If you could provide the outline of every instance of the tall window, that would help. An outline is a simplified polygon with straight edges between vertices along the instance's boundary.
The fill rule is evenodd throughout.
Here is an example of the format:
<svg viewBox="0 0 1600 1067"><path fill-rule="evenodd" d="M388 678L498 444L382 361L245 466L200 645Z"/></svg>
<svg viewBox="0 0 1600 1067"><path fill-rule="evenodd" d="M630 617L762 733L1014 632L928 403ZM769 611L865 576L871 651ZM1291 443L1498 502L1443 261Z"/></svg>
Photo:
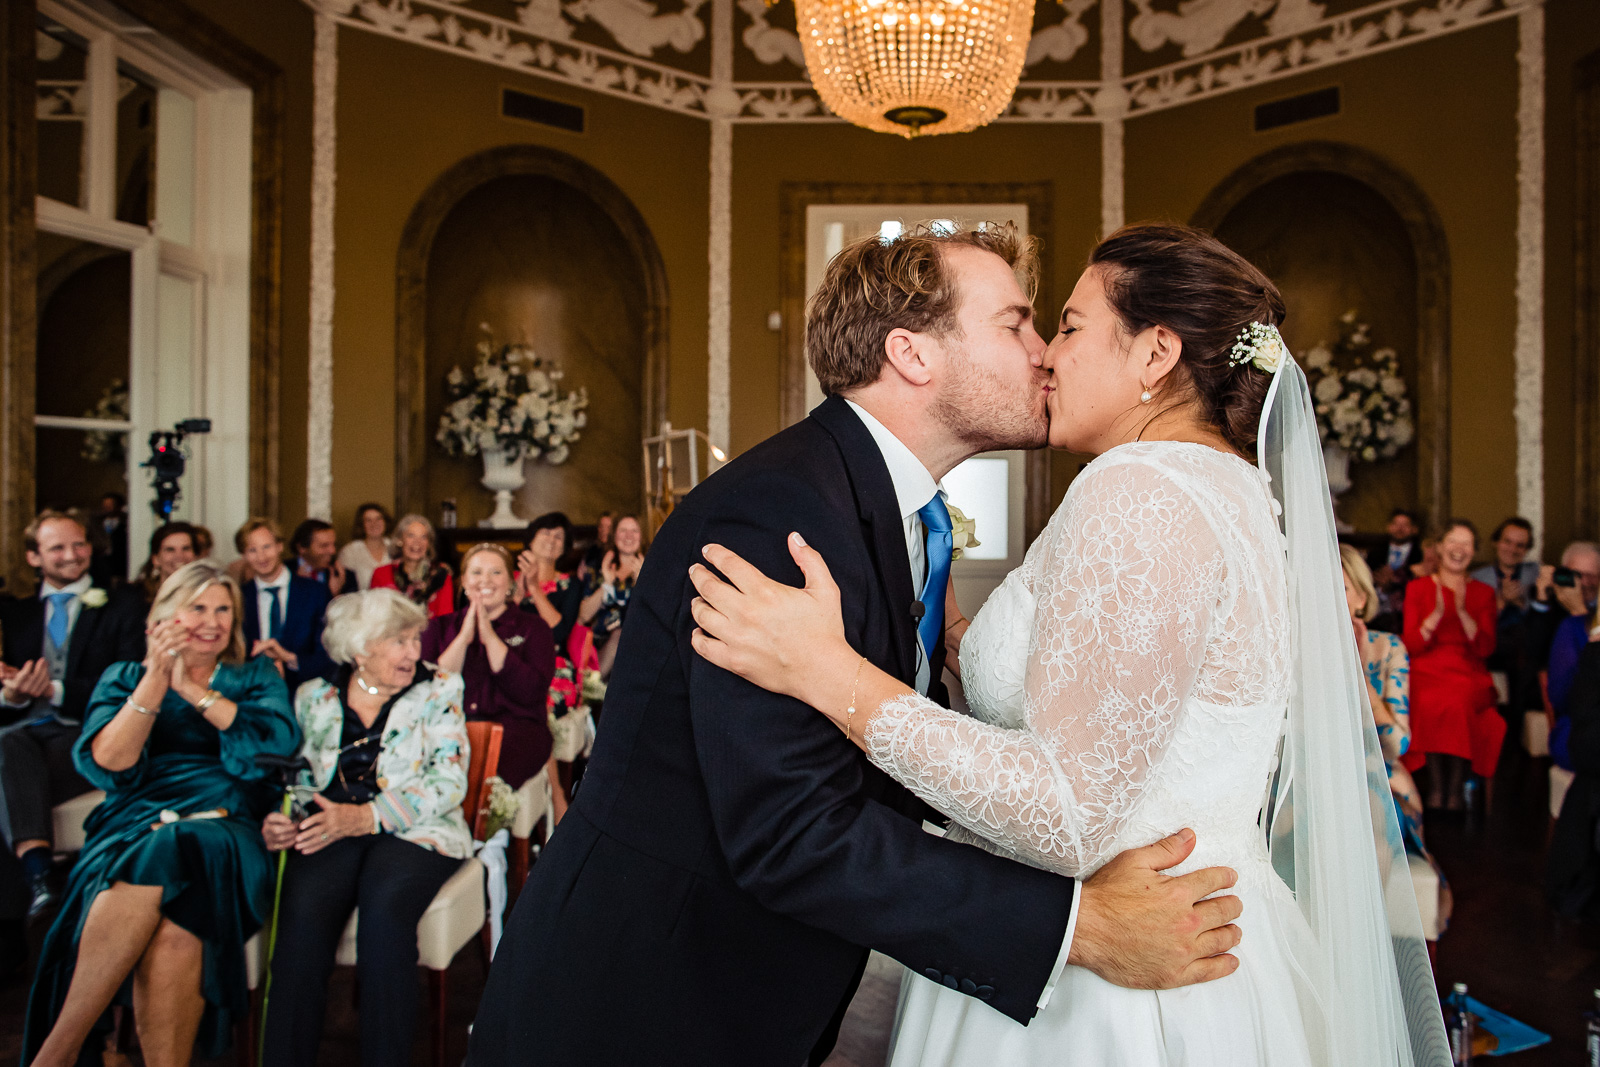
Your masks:
<svg viewBox="0 0 1600 1067"><path fill-rule="evenodd" d="M248 510L251 92L130 17L98 5L40 0L37 38L38 236L37 498L40 506L97 508L105 493L122 493L129 501L130 568L143 563L145 543L156 521L147 461L150 434L195 416L212 419L213 431L185 442L189 463L174 517L202 523L223 534L242 520Z"/></svg>

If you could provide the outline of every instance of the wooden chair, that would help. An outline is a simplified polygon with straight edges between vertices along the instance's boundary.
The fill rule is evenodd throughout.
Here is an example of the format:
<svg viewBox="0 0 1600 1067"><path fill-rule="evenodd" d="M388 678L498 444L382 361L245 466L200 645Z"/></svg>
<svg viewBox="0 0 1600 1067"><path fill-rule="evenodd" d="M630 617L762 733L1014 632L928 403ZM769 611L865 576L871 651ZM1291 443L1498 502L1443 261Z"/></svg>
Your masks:
<svg viewBox="0 0 1600 1067"><path fill-rule="evenodd" d="M508 895L514 895L519 892L529 873L532 847L535 842L541 847L547 843L554 828L553 790L561 785L550 781L547 767L526 781L518 791L519 806L511 827L508 870Z"/></svg>
<svg viewBox="0 0 1600 1067"><path fill-rule="evenodd" d="M484 865L476 858L467 859L441 888L418 925L419 966L429 971L432 1063L437 1067L445 1067L445 1034L448 999L447 970L460 950L486 927L488 916ZM485 780L497 773L504 727L491 722L468 722L469 760L467 789L462 805L475 841L483 841L489 817ZM357 935L359 912L357 908L349 919L336 953L336 965L353 966L357 963ZM264 940L259 933L246 948L248 985L253 991L258 987L265 963ZM240 1058L243 1067L254 1067L254 1042Z"/></svg>

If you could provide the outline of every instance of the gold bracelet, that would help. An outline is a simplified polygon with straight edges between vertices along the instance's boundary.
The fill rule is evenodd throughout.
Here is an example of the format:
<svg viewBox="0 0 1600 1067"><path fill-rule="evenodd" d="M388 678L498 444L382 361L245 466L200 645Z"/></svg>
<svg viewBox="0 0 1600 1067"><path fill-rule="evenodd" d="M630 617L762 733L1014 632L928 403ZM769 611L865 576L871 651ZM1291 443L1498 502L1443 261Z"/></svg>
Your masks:
<svg viewBox="0 0 1600 1067"><path fill-rule="evenodd" d="M205 695L195 705L196 711L204 712L221 697L221 693L214 689L208 689Z"/></svg>
<svg viewBox="0 0 1600 1067"><path fill-rule="evenodd" d="M126 705L142 715L149 716L154 716L159 713L159 709L152 711L133 701L130 697L125 701Z"/></svg>
<svg viewBox="0 0 1600 1067"><path fill-rule="evenodd" d="M862 670L866 662L866 657L862 656L858 662L858 666L852 686L852 692L849 704L847 708L847 717L844 729L847 741L851 740L853 717L856 711L855 702Z"/></svg>

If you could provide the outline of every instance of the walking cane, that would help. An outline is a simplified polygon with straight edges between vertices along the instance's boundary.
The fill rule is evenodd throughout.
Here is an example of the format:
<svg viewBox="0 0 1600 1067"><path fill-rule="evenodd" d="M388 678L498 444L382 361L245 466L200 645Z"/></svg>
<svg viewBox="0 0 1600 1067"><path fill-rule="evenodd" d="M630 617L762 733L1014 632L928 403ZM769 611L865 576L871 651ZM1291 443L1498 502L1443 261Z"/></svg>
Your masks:
<svg viewBox="0 0 1600 1067"><path fill-rule="evenodd" d="M264 1063L265 1037L273 975L272 964L278 931L282 888L287 858L290 848L278 852L276 878L271 919L268 928L266 966L256 1060L257 1064ZM285 756L263 753L254 757L255 765L276 779L283 791L280 811L287 818L292 818L294 799L291 788L294 778L300 771L310 769L309 762L301 755Z"/></svg>

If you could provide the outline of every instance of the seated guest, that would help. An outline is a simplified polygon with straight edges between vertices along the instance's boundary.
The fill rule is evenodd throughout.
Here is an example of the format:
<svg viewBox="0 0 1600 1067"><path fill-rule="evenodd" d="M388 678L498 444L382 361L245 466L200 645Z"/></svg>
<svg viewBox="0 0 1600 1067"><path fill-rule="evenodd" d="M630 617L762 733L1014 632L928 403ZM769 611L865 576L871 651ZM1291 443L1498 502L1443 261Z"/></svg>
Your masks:
<svg viewBox="0 0 1600 1067"><path fill-rule="evenodd" d="M321 640L330 593L324 584L292 573L282 560L283 540L275 521L259 517L248 520L235 535L236 545L251 575L241 584L244 601L243 626L249 656L266 656L273 660L292 691L305 681L323 676L332 669Z"/></svg>
<svg viewBox="0 0 1600 1067"><path fill-rule="evenodd" d="M1495 555L1494 561L1473 571L1470 576L1496 590L1496 602L1501 624L1518 621L1531 604L1540 569L1539 563L1525 559L1532 545L1533 531L1530 521L1520 517L1511 517L1501 522L1495 529L1491 542Z"/></svg>
<svg viewBox="0 0 1600 1067"><path fill-rule="evenodd" d="M1533 652L1541 666L1549 663L1556 635L1565 625L1568 630L1568 646L1574 658L1583 641L1571 642L1572 632L1583 627L1579 624L1568 625L1570 619L1586 619L1596 610L1600 587L1600 545L1587 541L1574 541L1563 550L1559 567L1542 567L1536 580L1534 593L1526 620Z"/></svg>
<svg viewBox="0 0 1600 1067"><path fill-rule="evenodd" d="M441 670L462 675L465 691L465 711L468 719L500 722L504 729L498 775L514 790L551 763L553 743L548 724L547 696L554 670L554 643L549 626L536 614L512 609L514 583L510 555L500 545L480 544L470 548L461 560L461 582L467 605L460 611L432 619L422 635L422 658L437 664ZM556 780L554 765L550 765L552 783Z"/></svg>
<svg viewBox="0 0 1600 1067"><path fill-rule="evenodd" d="M1572 770L1567 750L1571 724L1569 703L1581 656L1600 629L1600 610L1593 614L1567 616L1559 624L1552 640L1548 660L1547 691L1555 719L1549 740L1551 754L1556 764L1565 769Z"/></svg>
<svg viewBox="0 0 1600 1067"><path fill-rule="evenodd" d="M214 547L214 538L208 527L198 524L190 524L194 534L196 558L209 558L212 554Z"/></svg>
<svg viewBox="0 0 1600 1067"><path fill-rule="evenodd" d="M343 563L339 561L336 531L330 522L308 517L297 526L291 538L290 546L295 555L295 571L299 576L316 580L328 588L331 597L355 591L357 583L348 575Z"/></svg>
<svg viewBox="0 0 1600 1067"><path fill-rule="evenodd" d="M1571 726L1567 749L1575 775L1560 809L1548 851L1546 893L1552 907L1567 918L1600 921L1600 789L1600 643L1590 642L1581 650L1567 703Z"/></svg>
<svg viewBox="0 0 1600 1067"><path fill-rule="evenodd" d="M155 1067L222 1055L234 1023L249 1012L244 945L271 915L272 869L257 826L269 799L253 759L259 754L291 755L300 739L283 682L268 660L245 660L239 589L220 565L203 559L184 566L164 583L149 614L150 636L144 659L110 666L94 692L74 758L81 774L108 795L86 824L87 840L67 882L62 909L45 938L24 1024L22 1062L57 1067L99 1059L100 1039L89 1040L126 982L130 982L144 1062Z"/></svg>
<svg viewBox="0 0 1600 1067"><path fill-rule="evenodd" d="M150 553L136 580L147 604L153 603L161 585L179 568L199 557L196 544L195 528L188 523L179 521L166 523L156 528L150 538Z"/></svg>
<svg viewBox="0 0 1600 1067"><path fill-rule="evenodd" d="M94 519L107 546L107 569L113 582L125 581L130 561L130 549L128 537L128 519L125 496L117 491L103 494L100 511Z"/></svg>
<svg viewBox="0 0 1600 1067"><path fill-rule="evenodd" d="M642 566L646 547L643 541L642 527L636 516L622 516L616 523L613 547L603 556L598 574L591 578L592 590L580 605L579 620L593 629L595 643L599 653L599 670L608 677L615 658L616 647L633 589Z"/></svg>
<svg viewBox="0 0 1600 1067"><path fill-rule="evenodd" d="M1412 744L1402 760L1413 773L1431 760L1427 806L1459 810L1463 805L1462 787L1468 760L1474 772L1488 778L1494 774L1506 726L1496 709L1498 697L1485 662L1496 646L1494 589L1467 576L1477 545L1476 529L1465 519L1451 520L1438 542L1439 562L1436 574L1413 581L1407 588L1404 613L1404 640L1411 657L1411 712Z"/></svg>
<svg viewBox="0 0 1600 1067"><path fill-rule="evenodd" d="M339 551L338 558L349 574L353 575L360 590L370 589L374 572L389 561L391 545L388 535L391 518L386 508L376 503L366 503L359 506L356 513L352 539Z"/></svg>
<svg viewBox="0 0 1600 1067"><path fill-rule="evenodd" d="M311 812L297 823L277 812L269 813L260 828L270 850L294 849L284 878L270 1008L265 1023L265 1067L315 1067L327 1000L327 984L341 936L353 909L360 908L357 938L362 1062L369 1065L409 1065L417 1001L418 922L441 887L472 852L472 836L460 807L466 793L470 752L461 708L463 689L460 674L432 671L422 660L423 610L391 589L376 589L339 598L329 609L325 643L340 668L334 683L316 680L300 688L294 702L311 771L302 773L301 784L318 790Z"/></svg>
<svg viewBox="0 0 1600 1067"><path fill-rule="evenodd" d="M1409 659L1402 639L1395 634L1369 629L1368 624L1375 615L1378 598L1368 566L1356 548L1343 544L1340 549L1347 604L1367 685L1369 704L1385 765L1406 852L1418 856L1434 869L1440 889L1436 907L1441 929L1447 923L1451 909L1451 895L1441 868L1425 847L1423 829L1424 807L1413 778L1400 760L1410 747L1409 678Z"/></svg>
<svg viewBox="0 0 1600 1067"><path fill-rule="evenodd" d="M1387 542L1369 551L1367 562L1380 598L1379 613L1399 614L1403 604L1405 587L1413 575L1410 568L1422 560L1420 537L1420 522L1416 513L1406 508L1397 508L1392 511L1386 527Z"/></svg>
<svg viewBox="0 0 1600 1067"><path fill-rule="evenodd" d="M612 547L612 540L615 521L611 511L602 511L596 521L596 536L585 550L578 571L580 576L587 580L590 575L598 574L603 557Z"/></svg>
<svg viewBox="0 0 1600 1067"><path fill-rule="evenodd" d="M15 898L19 879L25 879L28 914L38 914L54 900L48 876L52 866L52 807L94 789L76 770L73 754L92 694L104 671L115 662L143 658L145 605L135 590L125 587L110 593L92 585L88 573L91 551L85 530L77 520L59 512L45 511L23 533L26 561L41 575L37 595L0 598L0 630L4 643L0 683L0 712L12 726L0 737L0 780L8 821L8 844L22 865L0 864L7 895Z"/></svg>
<svg viewBox="0 0 1600 1067"><path fill-rule="evenodd" d="M448 565L437 560L436 539L432 524L422 515L410 514L401 518L395 525L391 561L374 571L371 588L394 588L415 603L425 608L430 618L449 614L455 610L455 593L451 571Z"/></svg>
<svg viewBox="0 0 1600 1067"><path fill-rule="evenodd" d="M563 658L581 668L598 665L591 630L577 621L584 595L582 582L576 576L559 570L558 566L569 545L571 528L566 516L559 511L536 518L529 526L526 535L528 546L518 557L518 576L522 609L538 614L552 630L559 663Z"/></svg>

